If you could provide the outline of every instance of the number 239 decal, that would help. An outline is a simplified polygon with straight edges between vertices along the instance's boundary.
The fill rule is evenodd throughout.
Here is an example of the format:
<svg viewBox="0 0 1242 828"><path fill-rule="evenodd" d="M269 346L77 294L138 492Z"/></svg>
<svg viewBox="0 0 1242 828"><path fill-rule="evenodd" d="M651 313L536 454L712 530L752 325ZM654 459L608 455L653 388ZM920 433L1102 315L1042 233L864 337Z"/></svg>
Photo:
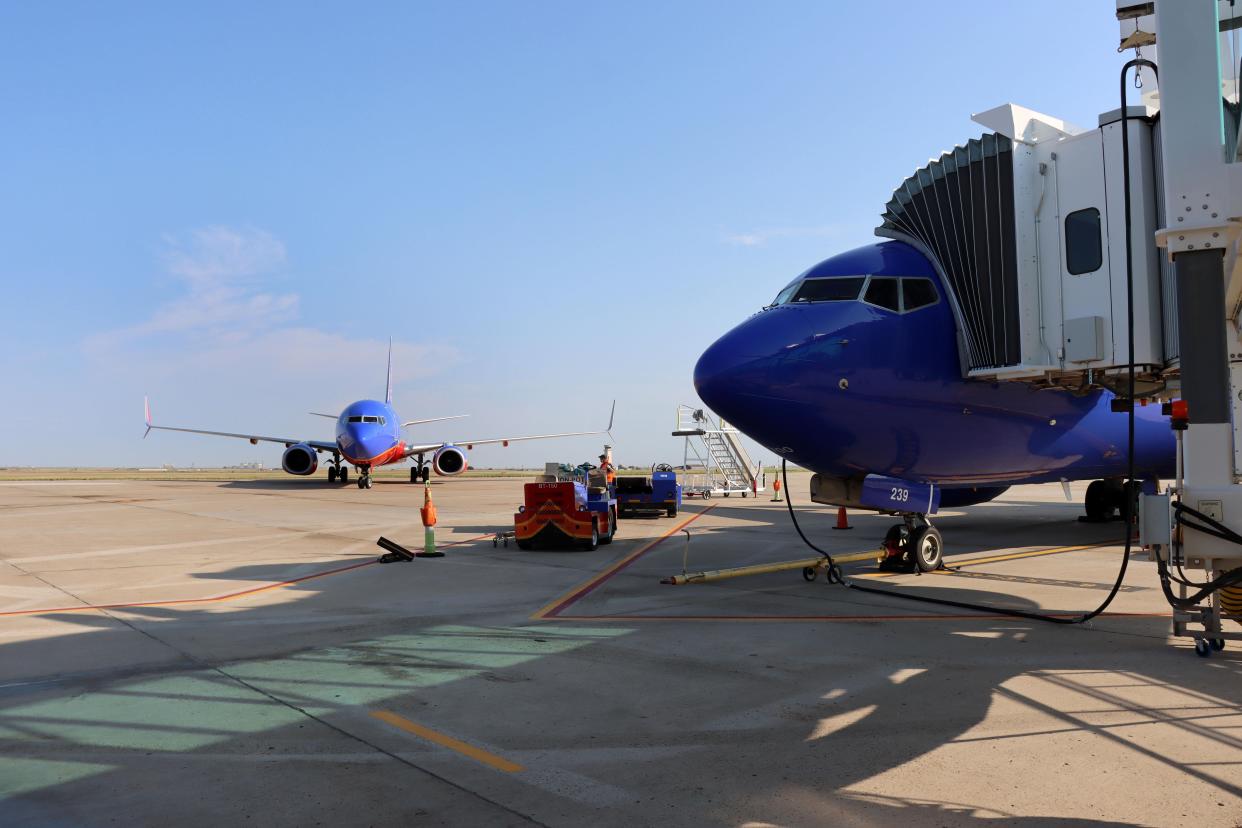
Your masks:
<svg viewBox="0 0 1242 828"><path fill-rule="evenodd" d="M896 487L892 487L890 495L890 499L895 502L908 502L909 498L909 490L904 488Z"/></svg>

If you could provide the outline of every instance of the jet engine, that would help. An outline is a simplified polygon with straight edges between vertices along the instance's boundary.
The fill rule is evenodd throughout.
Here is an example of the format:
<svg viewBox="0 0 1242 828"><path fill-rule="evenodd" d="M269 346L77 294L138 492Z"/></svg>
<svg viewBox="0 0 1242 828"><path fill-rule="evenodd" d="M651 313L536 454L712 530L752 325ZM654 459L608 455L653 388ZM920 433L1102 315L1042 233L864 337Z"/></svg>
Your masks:
<svg viewBox="0 0 1242 828"><path fill-rule="evenodd" d="M438 449L433 456L432 467L436 474L442 476L455 476L465 471L468 465L466 453L460 448L453 445L445 445Z"/></svg>
<svg viewBox="0 0 1242 828"><path fill-rule="evenodd" d="M313 448L303 442L289 446L282 455L282 467L285 472L295 475L306 476L315 474L318 464L318 454Z"/></svg>

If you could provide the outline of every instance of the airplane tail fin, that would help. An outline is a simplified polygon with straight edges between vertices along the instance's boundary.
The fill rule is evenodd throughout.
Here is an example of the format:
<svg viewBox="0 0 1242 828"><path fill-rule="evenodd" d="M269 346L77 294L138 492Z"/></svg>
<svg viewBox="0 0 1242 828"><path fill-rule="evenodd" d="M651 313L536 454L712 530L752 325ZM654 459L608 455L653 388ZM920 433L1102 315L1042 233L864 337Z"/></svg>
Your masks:
<svg viewBox="0 0 1242 828"><path fill-rule="evenodd" d="M388 354L387 378L386 383L385 402L390 405L392 404L392 340L390 336Z"/></svg>
<svg viewBox="0 0 1242 828"><path fill-rule="evenodd" d="M142 439L145 439L152 428L152 421L149 403L149 397L144 396L144 413L146 428Z"/></svg>

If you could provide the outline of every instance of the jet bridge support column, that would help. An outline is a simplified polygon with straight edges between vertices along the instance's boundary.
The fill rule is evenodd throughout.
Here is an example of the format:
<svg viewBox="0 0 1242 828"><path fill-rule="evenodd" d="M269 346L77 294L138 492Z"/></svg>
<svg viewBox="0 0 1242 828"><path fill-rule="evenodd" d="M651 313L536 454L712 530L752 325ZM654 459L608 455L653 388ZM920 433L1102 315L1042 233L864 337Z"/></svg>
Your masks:
<svg viewBox="0 0 1242 828"><path fill-rule="evenodd" d="M1178 301L1178 319L1181 348L1181 395L1188 405L1192 427L1187 430L1184 444L1186 476L1197 487L1225 487L1234 484L1233 465L1229 357L1226 322L1223 248L1180 252L1173 257Z"/></svg>

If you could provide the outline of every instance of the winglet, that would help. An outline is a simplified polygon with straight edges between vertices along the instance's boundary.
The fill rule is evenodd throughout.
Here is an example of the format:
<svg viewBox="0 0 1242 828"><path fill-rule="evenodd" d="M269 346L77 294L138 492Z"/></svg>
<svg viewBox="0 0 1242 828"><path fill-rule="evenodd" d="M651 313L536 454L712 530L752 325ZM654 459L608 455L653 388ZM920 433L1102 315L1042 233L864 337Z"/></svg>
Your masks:
<svg viewBox="0 0 1242 828"><path fill-rule="evenodd" d="M144 396L144 415L146 427L146 431L144 432L143 439L146 438L152 428L152 421L150 411L149 400L148 396Z"/></svg>
<svg viewBox="0 0 1242 828"><path fill-rule="evenodd" d="M392 404L392 340L390 336L388 351L388 360L385 402L390 405Z"/></svg>
<svg viewBox="0 0 1242 828"><path fill-rule="evenodd" d="M610 439L613 439L611 432L614 423L616 400L614 399L611 407L609 423L605 431L608 435Z"/></svg>

